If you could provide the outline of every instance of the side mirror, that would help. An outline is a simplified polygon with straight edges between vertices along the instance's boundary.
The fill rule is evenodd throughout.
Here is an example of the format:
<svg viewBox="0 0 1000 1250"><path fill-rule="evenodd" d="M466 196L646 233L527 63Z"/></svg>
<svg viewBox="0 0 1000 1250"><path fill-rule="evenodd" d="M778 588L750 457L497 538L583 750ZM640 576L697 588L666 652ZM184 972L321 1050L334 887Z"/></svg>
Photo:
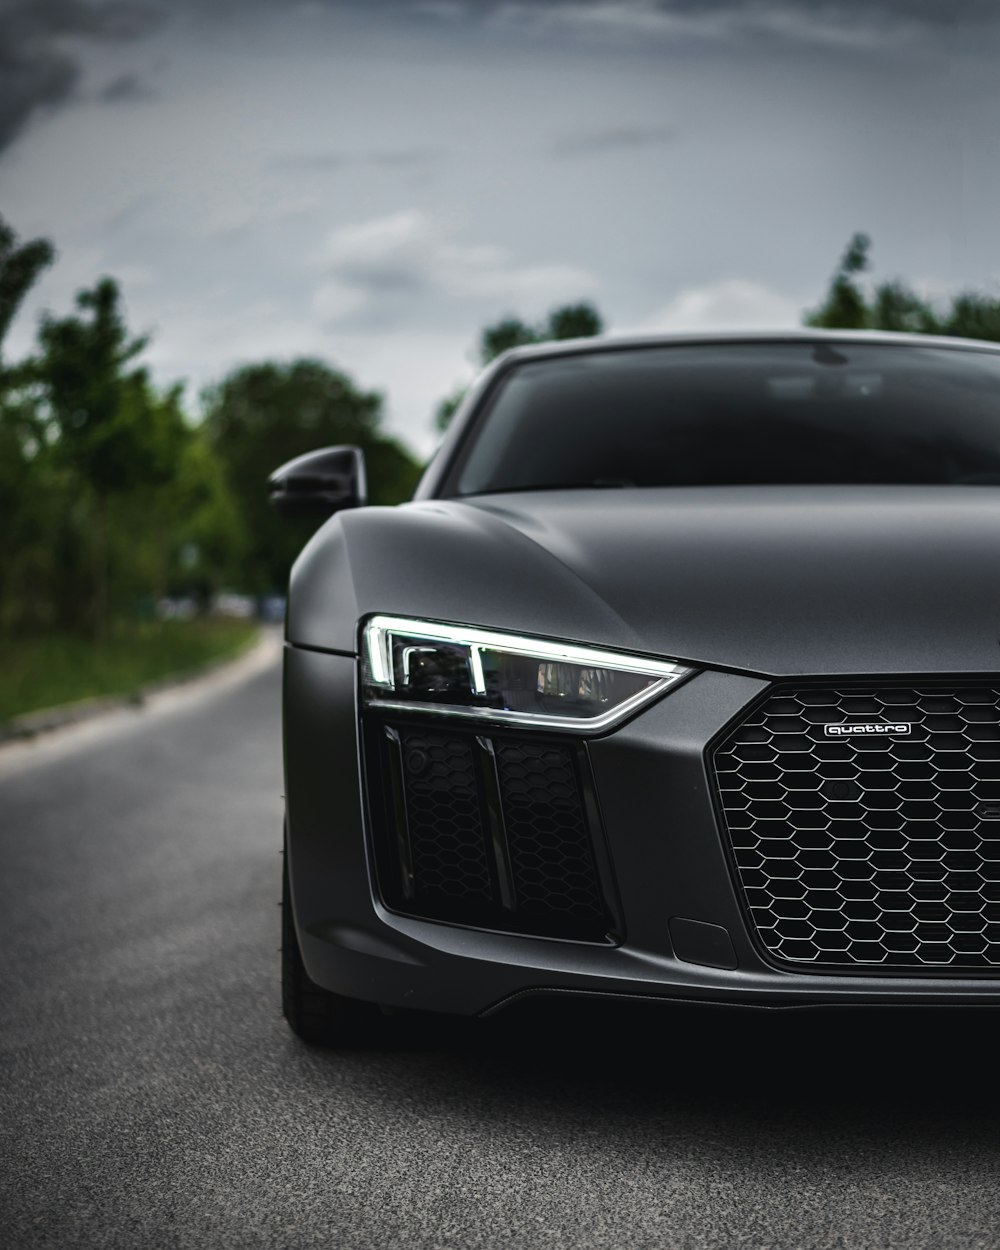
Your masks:
<svg viewBox="0 0 1000 1250"><path fill-rule="evenodd" d="M368 498L363 452L355 446L338 446L307 453L288 462L275 471L268 479L268 494L270 502L282 516L302 516L327 517L342 509L363 506Z"/></svg>

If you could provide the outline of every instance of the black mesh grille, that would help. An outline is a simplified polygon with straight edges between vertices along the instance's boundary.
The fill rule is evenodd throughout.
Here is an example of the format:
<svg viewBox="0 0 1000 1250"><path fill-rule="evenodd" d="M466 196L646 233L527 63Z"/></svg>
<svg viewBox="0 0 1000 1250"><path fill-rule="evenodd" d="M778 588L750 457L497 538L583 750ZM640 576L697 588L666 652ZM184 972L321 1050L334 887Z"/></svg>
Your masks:
<svg viewBox="0 0 1000 1250"><path fill-rule="evenodd" d="M420 884L421 895L428 899L492 900L492 887L481 818L478 790L471 739L417 734L404 737L403 768L413 876Z"/></svg>
<svg viewBox="0 0 1000 1250"><path fill-rule="evenodd" d="M1000 968L1000 689L993 686L930 682L914 685L778 687L715 747L712 760L724 819L750 915L763 946L775 958L800 965L972 970Z"/></svg>
<svg viewBox="0 0 1000 1250"><path fill-rule="evenodd" d="M587 799L590 776L586 756L578 743L444 731L433 728L375 723L368 726L369 793L381 890L389 906L408 914L483 928L605 942L616 927L603 882L603 839L596 825L596 805Z"/></svg>

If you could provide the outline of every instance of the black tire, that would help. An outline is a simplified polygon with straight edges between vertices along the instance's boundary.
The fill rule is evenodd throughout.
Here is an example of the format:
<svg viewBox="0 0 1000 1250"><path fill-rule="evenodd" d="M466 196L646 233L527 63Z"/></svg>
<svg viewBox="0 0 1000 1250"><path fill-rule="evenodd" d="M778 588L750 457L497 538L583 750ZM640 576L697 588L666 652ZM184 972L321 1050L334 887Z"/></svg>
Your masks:
<svg viewBox="0 0 1000 1250"><path fill-rule="evenodd" d="M376 1041L385 1030L388 1020L377 1005L353 999L325 990L310 979L303 963L291 907L286 843L284 854L281 911L282 947L282 1011L291 1029L307 1043L320 1046L367 1046Z"/></svg>

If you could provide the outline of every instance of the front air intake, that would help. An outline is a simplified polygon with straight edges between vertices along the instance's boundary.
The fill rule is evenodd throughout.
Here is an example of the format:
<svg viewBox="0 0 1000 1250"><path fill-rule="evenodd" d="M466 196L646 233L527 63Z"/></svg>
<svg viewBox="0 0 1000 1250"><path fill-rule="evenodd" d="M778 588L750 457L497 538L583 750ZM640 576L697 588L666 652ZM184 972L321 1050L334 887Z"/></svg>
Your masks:
<svg viewBox="0 0 1000 1250"><path fill-rule="evenodd" d="M777 687L717 744L711 756L719 801L737 875L757 938L772 959L798 967L984 973L1000 969L1000 688L994 684L923 681L913 684L821 684Z"/></svg>
<svg viewBox="0 0 1000 1250"><path fill-rule="evenodd" d="M379 886L384 901L392 910L427 919L479 928L589 942L613 943L619 930L604 843L585 746L576 742L528 735L486 735L425 725L389 723L374 719L366 727L369 808Z"/></svg>

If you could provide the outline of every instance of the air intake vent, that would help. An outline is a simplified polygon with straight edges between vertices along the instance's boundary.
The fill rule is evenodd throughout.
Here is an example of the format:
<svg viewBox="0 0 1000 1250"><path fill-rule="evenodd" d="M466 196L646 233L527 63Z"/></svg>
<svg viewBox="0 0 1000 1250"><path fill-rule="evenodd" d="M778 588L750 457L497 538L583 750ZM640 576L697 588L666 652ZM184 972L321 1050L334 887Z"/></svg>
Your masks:
<svg viewBox="0 0 1000 1250"><path fill-rule="evenodd" d="M586 751L579 743L528 736L491 736L377 722L367 726L370 804L380 887L387 905L405 914L474 927L592 942L614 942L617 927L607 888L608 872Z"/></svg>
<svg viewBox="0 0 1000 1250"><path fill-rule="evenodd" d="M778 687L717 745L712 755L718 793L738 875L758 937L769 955L782 962L828 968L981 971L1000 969L1000 690L997 686L930 682L913 685L820 685Z"/></svg>

